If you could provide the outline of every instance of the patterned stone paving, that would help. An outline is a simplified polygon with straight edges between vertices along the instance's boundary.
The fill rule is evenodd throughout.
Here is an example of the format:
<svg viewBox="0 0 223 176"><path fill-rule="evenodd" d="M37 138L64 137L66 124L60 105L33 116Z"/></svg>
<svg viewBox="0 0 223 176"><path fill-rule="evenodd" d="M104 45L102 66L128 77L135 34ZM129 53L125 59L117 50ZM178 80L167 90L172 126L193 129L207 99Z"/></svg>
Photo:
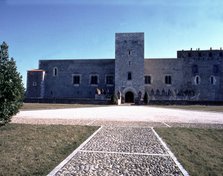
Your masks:
<svg viewBox="0 0 223 176"><path fill-rule="evenodd" d="M83 150L94 151L116 152L140 153L159 154L166 154L165 148L162 145L154 134L150 128L139 128L111 127L107 127L97 133L92 139L82 148Z"/></svg>
<svg viewBox="0 0 223 176"><path fill-rule="evenodd" d="M120 154L102 153L98 153L78 152L60 171L56 173L57 176L66 175L98 175L96 176L103 175L111 175L115 176L126 175L124 176L130 175L139 176L152 175L156 176L161 175L174 175L178 176L182 174L170 157L171 156L160 156L138 155Z"/></svg>
<svg viewBox="0 0 223 176"><path fill-rule="evenodd" d="M73 155L69 160L53 170L49 175L55 175L59 176L70 175L75 175L79 176L88 175L110 175L114 176L119 175L125 176L158 175L166 176L175 175L183 175L181 171L166 147L163 145L151 128L133 127L111 127L107 126L101 128L98 132L85 143L76 150Z"/></svg>

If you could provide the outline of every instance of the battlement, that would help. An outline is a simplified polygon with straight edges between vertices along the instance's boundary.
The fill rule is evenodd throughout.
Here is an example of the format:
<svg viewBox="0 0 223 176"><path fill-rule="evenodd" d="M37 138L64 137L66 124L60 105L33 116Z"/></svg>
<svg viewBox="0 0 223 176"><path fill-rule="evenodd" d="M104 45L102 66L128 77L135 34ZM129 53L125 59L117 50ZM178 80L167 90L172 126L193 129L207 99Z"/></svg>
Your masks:
<svg viewBox="0 0 223 176"><path fill-rule="evenodd" d="M209 50L201 50L198 48L195 50L194 51L191 47L191 50L185 50L177 51L177 58L195 58L193 59L198 58L223 58L223 52L222 48L218 49L214 49L210 48Z"/></svg>
<svg viewBox="0 0 223 176"><path fill-rule="evenodd" d="M136 41L144 41L144 33L142 32L136 32L134 33L116 33L115 36L116 41L126 41L133 40L133 42Z"/></svg>

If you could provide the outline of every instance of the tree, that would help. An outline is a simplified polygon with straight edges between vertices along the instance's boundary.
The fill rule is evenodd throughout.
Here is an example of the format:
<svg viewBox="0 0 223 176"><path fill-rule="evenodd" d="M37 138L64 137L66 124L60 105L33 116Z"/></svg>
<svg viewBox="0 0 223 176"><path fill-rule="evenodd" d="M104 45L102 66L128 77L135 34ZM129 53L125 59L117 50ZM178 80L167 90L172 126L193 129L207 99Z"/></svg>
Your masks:
<svg viewBox="0 0 223 176"><path fill-rule="evenodd" d="M10 122L12 116L16 114L19 110L19 109L22 105L22 103L24 95L24 88L22 82L22 78L20 74L19 74L17 70L16 63L13 58L9 59L8 50L8 46L4 41L0 47L0 125L3 125L9 122Z"/></svg>
<svg viewBox="0 0 223 176"><path fill-rule="evenodd" d="M143 98L144 104L148 104L148 95L146 91Z"/></svg>

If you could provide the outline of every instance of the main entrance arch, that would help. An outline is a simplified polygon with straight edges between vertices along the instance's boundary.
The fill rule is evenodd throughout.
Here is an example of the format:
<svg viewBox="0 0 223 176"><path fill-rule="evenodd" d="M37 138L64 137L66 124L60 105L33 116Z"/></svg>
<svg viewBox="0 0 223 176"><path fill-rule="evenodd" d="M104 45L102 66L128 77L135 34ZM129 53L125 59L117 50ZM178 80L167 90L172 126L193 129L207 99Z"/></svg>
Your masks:
<svg viewBox="0 0 223 176"><path fill-rule="evenodd" d="M125 103L134 103L134 93L130 91L129 91L125 93Z"/></svg>

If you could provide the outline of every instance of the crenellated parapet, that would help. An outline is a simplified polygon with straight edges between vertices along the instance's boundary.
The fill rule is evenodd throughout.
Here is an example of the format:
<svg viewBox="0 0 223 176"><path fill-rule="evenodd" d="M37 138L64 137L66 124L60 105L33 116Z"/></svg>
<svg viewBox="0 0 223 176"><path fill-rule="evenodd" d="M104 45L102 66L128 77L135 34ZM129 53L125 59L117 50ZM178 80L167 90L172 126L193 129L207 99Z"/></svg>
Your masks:
<svg viewBox="0 0 223 176"><path fill-rule="evenodd" d="M210 48L209 50L200 50L199 48L195 50L194 51L191 47L191 50L185 50L177 51L177 58L185 58L190 59L203 60L210 59L208 60L215 59L223 59L223 52L222 48L218 49L214 49Z"/></svg>

